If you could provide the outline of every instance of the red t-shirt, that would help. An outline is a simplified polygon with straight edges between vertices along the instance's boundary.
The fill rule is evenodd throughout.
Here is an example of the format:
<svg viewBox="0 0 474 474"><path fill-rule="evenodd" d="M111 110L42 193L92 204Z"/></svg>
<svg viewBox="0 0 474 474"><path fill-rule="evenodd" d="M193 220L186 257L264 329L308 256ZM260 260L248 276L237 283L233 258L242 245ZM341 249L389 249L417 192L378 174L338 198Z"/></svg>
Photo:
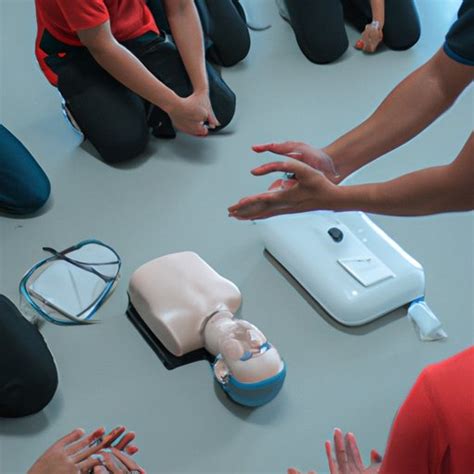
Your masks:
<svg viewBox="0 0 474 474"><path fill-rule="evenodd" d="M399 411L394 422L381 468L378 474L474 474L474 346L464 351L440 363L430 366L423 371Z"/></svg>
<svg viewBox="0 0 474 474"><path fill-rule="evenodd" d="M158 28L152 15L144 0L35 0L38 29L36 45L36 54L41 67L50 81L55 84L55 76L44 61L48 54L41 49L41 42L46 31L56 40L66 45L73 46L82 46L77 34L78 31L96 27L109 20L114 37L120 42L136 38L150 31L158 33Z"/></svg>

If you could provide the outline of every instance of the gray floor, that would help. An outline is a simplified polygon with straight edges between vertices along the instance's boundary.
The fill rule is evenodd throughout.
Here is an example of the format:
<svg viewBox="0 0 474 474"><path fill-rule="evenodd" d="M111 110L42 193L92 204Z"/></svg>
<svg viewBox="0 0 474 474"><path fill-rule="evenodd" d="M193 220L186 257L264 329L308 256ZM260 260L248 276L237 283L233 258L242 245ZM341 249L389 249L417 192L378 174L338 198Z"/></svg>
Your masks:
<svg viewBox="0 0 474 474"><path fill-rule="evenodd" d="M124 259L122 282L100 316L104 323L90 328L65 329L48 324L43 330L60 368L60 387L51 404L39 415L20 420L0 421L1 473L22 473L49 444L77 425L90 429L102 424L109 428L121 423L137 431L141 451L136 458L152 473L277 473L291 465L327 471L323 444L335 426L357 433L364 454L371 448L383 450L394 414L422 367L456 353L473 342L473 213L423 218L374 218L393 238L423 264L427 279L427 299L451 336L445 343L420 343L402 310L361 330L346 330L320 315L266 259L252 225L227 219L226 207L244 195L261 190L272 178L252 178L247 171L260 160L249 151L250 144L283 139L299 139L322 146L366 117L396 83L436 52L460 1L418 0L423 27L422 38L415 48L406 52L385 51L370 58L351 49L338 63L323 67L308 63L299 51L289 27L278 17L272 0L246 0L255 22L272 22L271 30L254 34L250 57L224 75L238 97L238 112L231 130L205 140L180 136L176 141L152 141L146 157L123 168L108 167L84 150L61 116L57 94L42 77L32 57L35 28L33 0L1 0L1 121L17 134L43 165L53 184L53 199L44 213L29 219L1 217L0 290L17 302L17 285L24 271L42 257L42 245L61 248L93 236L113 245ZM168 373L125 317L127 283L132 271L145 261L164 254L187 249L196 251L218 271L235 282L245 295L242 315L262 328L288 362L288 378L282 393L271 404L253 411L230 404L214 386L208 366L200 362ZM448 162L457 154L473 126L473 92L471 87L443 118L411 143L359 173L355 181L388 179L411 169Z"/></svg>

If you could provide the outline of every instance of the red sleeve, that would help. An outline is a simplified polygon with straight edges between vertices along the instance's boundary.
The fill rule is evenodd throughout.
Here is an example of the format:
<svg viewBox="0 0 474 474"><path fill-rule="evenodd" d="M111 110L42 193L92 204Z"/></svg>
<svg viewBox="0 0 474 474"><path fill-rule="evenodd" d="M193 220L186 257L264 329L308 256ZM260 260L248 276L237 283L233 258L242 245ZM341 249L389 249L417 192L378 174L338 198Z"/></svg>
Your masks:
<svg viewBox="0 0 474 474"><path fill-rule="evenodd" d="M395 419L389 438L382 465L379 474L392 474L409 473L426 474L437 472L441 464L444 451L437 413L430 395L427 378L427 371L424 370L413 387L398 413Z"/></svg>
<svg viewBox="0 0 474 474"><path fill-rule="evenodd" d="M109 18L109 12L103 0L57 0L58 5L68 24L72 31L76 32L96 27L106 22Z"/></svg>

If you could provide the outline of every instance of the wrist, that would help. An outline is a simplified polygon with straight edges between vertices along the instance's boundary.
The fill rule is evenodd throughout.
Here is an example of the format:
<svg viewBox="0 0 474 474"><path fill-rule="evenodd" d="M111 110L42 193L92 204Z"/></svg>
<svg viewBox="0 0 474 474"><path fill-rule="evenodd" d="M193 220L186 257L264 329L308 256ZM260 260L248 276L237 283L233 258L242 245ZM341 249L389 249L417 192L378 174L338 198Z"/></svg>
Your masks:
<svg viewBox="0 0 474 474"><path fill-rule="evenodd" d="M354 171L348 164L347 161L342 159L342 154L338 153L335 147L330 145L321 149L321 151L327 155L332 161L336 174L335 178L330 180L337 185Z"/></svg>
<svg viewBox="0 0 474 474"><path fill-rule="evenodd" d="M183 99L174 92L170 90L171 94L167 94L165 98L159 98L161 99L157 105L168 114L172 113L181 106Z"/></svg>
<svg viewBox="0 0 474 474"><path fill-rule="evenodd" d="M338 194L337 199L335 202L337 206L337 211L353 211L355 210L359 211L372 212L379 206L376 205L377 199L377 184L369 184L365 185L348 185L338 186Z"/></svg>
<svg viewBox="0 0 474 474"><path fill-rule="evenodd" d="M197 95L209 95L209 86L206 82L205 84L200 84L196 86L193 86L193 93Z"/></svg>

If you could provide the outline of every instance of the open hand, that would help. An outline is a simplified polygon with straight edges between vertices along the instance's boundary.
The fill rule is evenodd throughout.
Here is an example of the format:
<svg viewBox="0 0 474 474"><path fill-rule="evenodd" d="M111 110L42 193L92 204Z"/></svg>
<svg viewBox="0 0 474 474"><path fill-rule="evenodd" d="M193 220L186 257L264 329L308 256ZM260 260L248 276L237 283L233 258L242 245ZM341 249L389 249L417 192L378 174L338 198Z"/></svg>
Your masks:
<svg viewBox="0 0 474 474"><path fill-rule="evenodd" d="M381 28L376 24L371 23L366 26L362 34L360 39L356 42L355 47L368 53L374 53L383 39L383 32ZM373 23L378 23L377 21Z"/></svg>
<svg viewBox="0 0 474 474"><path fill-rule="evenodd" d="M104 428L99 429L86 436L84 430L80 429L76 429L53 444L35 463L28 472L28 474L47 474L51 473L64 474L80 474L87 473L96 466L100 464L100 460L93 456L96 450L88 447L104 434Z"/></svg>
<svg viewBox="0 0 474 474"><path fill-rule="evenodd" d="M341 430L337 428L334 431L334 437L335 459L332 455L331 441L326 441L325 445L328 462L330 470L330 474L374 474L378 473L382 462L382 458L378 452L374 450L371 451L371 463L369 467L364 467L355 436L351 433L348 433L344 436Z"/></svg>
<svg viewBox="0 0 474 474"><path fill-rule="evenodd" d="M241 220L269 218L276 215L303 212L318 209L333 209L338 193L338 186L333 183L320 171L303 162L305 155L295 155L294 159L288 162L274 162L262 165L252 170L253 175L260 176L278 171L287 173L288 179L279 179L272 183L267 192L243 198L236 204L228 208L229 216Z"/></svg>
<svg viewBox="0 0 474 474"><path fill-rule="evenodd" d="M371 464L367 467L364 466L360 453L355 436L351 433L348 433L344 436L341 430L337 428L334 431L334 438L335 458L333 457L331 443L330 441L326 441L325 446L330 472L330 474L378 474L381 464L382 458L378 452L374 450L371 451ZM296 468L289 468L287 474L301 474ZM314 470L307 474L317 474Z"/></svg>
<svg viewBox="0 0 474 474"><path fill-rule="evenodd" d="M112 431L109 436L105 436L105 428L99 428L92 433L86 436L83 429L76 429L52 445L35 463L28 472L28 474L48 474L52 472L60 474L78 474L87 473L94 468L102 463L102 456L98 454L104 449L110 447L118 451L132 455L138 452L138 448L132 443L135 438L135 432L126 432L125 427L119 426Z"/></svg>

